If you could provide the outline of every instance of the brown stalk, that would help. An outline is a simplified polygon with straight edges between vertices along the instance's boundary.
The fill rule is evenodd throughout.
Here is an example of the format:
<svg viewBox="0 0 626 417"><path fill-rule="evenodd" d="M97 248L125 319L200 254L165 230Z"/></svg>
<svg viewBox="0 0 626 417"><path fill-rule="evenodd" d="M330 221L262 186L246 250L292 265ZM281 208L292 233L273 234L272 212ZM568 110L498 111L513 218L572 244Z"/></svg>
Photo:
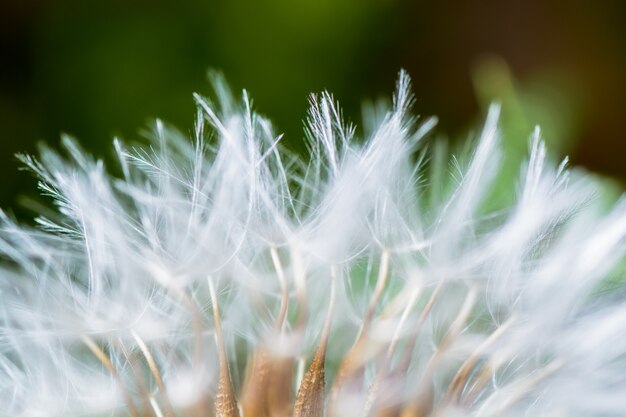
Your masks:
<svg viewBox="0 0 626 417"><path fill-rule="evenodd" d="M331 273L332 277L331 296L327 315L320 341L312 362L309 368L305 374L300 385L296 398L293 417L324 417L325 368L325 358L327 345L332 321L332 317L335 301L335 282L336 278L334 268L332 268Z"/></svg>
<svg viewBox="0 0 626 417"><path fill-rule="evenodd" d="M409 367L415 346L417 343L417 339L421 328L432 308L441 290L443 284L440 282L435 288L419 316L413 327L409 341L404 349L404 354L396 368L401 370L406 369Z"/></svg>
<svg viewBox="0 0 626 417"><path fill-rule="evenodd" d="M407 402L407 403L399 415L401 417L426 417L431 415L433 410L434 390L432 383L428 382L422 386L416 397Z"/></svg>
<svg viewBox="0 0 626 417"><path fill-rule="evenodd" d="M174 411L166 391L164 383L159 369L153 356L142 338L134 331L132 331L132 335L138 345L155 380L162 397L165 408L165 417L174 417Z"/></svg>
<svg viewBox="0 0 626 417"><path fill-rule="evenodd" d="M369 391L364 414L369 415L372 411L376 413L376 416L399 416L403 409L407 407L401 403L393 404L389 397L397 394L398 391L403 392L405 388L405 374L410 364L414 348L417 342L418 335L421 328L432 308L438 296L442 286L441 281L433 291L426 304L420 314L411 332L411 336L398 365L392 370L390 367L391 359L397 346L397 339L398 330L388 349L386 357L382 359L381 369ZM410 301L403 313L402 324L417 298L417 292L409 299Z"/></svg>
<svg viewBox="0 0 626 417"><path fill-rule="evenodd" d="M270 417L286 417L292 413L292 389L295 361L294 357L290 356L284 357L272 356L271 358L269 375L267 379L268 384L266 393L267 409ZM272 247L270 251L281 289L281 304L275 328L283 337L285 330L285 326L289 302L289 295L287 283L281 261L276 248Z"/></svg>
<svg viewBox="0 0 626 417"><path fill-rule="evenodd" d="M520 383L521 386L514 395L510 395L506 400L502 402L494 415L505 415L513 406L527 395L531 388L537 385L549 377L563 367L566 361L559 360L555 360L540 370L530 375Z"/></svg>
<svg viewBox="0 0 626 417"><path fill-rule="evenodd" d="M481 392L487 384L491 379L494 372L499 366L496 364L495 366L488 363L482 369L482 370L475 379L472 384L472 385L462 400L461 405L465 406L469 406L477 399Z"/></svg>
<svg viewBox="0 0 626 417"><path fill-rule="evenodd" d="M144 382L143 377L140 373L139 366L136 362L142 361L136 352L129 352L121 341L119 339L115 345L121 350L128 361L131 369L132 369L135 383L135 387L138 391L141 403L140 407L141 411L140 415L147 416L152 415L151 406L149 402L150 395Z"/></svg>
<svg viewBox="0 0 626 417"><path fill-rule="evenodd" d="M227 355L222 332L220 316L216 293L210 277L208 281L211 299L212 301L215 326L216 341L219 359L219 378L215 402L215 415L218 417L239 417L240 415L235 396L229 368Z"/></svg>
<svg viewBox="0 0 626 417"><path fill-rule="evenodd" d="M194 346L194 355L193 359L194 369L202 369L202 334L203 330L202 315L197 306L189 295L182 289L173 285L166 285L165 283L161 283L162 285L176 297L177 297L190 314L191 318L193 332ZM212 413L212 408L209 404L210 400L201 399L192 407L194 411L197 410L206 416ZM212 277L208 277L209 282Z"/></svg>
<svg viewBox="0 0 626 417"><path fill-rule="evenodd" d="M290 375L283 371L281 366L286 366L288 370L293 370L293 366L289 366L290 361L285 361L271 353L263 344L254 352L247 370L241 401L243 416L262 417L284 415L286 411L291 409L291 386ZM282 334L287 314L289 295L283 268L276 247L271 247L270 252L272 260L281 288L281 300L279 312L275 325L275 330ZM277 372L279 375L278 379L273 374Z"/></svg>
<svg viewBox="0 0 626 417"><path fill-rule="evenodd" d="M265 417L269 416L267 404L268 379L270 371L270 360L268 352L261 346L253 355L250 363L246 372L246 376L241 398L242 411L244 416L257 417Z"/></svg>
<svg viewBox="0 0 626 417"><path fill-rule="evenodd" d="M293 410L292 403L295 360L293 357L276 357L272 359L270 375L268 379L267 400L269 416L273 417L286 417L290 416Z"/></svg>
<svg viewBox="0 0 626 417"><path fill-rule="evenodd" d="M484 342L479 345L465 361L458 370L450 384L446 394L444 402L456 404L460 403L462 391L468 380L471 372L480 357L486 349L500 337L508 329L515 319L513 316L495 330Z"/></svg>
<svg viewBox="0 0 626 417"><path fill-rule="evenodd" d="M367 333L371 324L371 320L372 318L386 284L388 277L390 254L388 250L384 249L381 256L380 265L375 288L369 303L365 314L362 323L359 333L357 337L357 341L362 339Z"/></svg>
<svg viewBox="0 0 626 417"><path fill-rule="evenodd" d="M389 345L387 352L387 359L391 358L395 352L398 342L400 338L400 333L406 321L418 298L419 293L420 293L419 289L414 289L405 308L404 308L395 332L393 337Z"/></svg>
<svg viewBox="0 0 626 417"><path fill-rule="evenodd" d="M294 281L296 290L296 295L298 303L298 314L296 326L297 331L302 331L308 317L308 307L306 287L306 276L304 266L302 262L302 258L297 248L292 246L290 252L293 268Z"/></svg>
<svg viewBox="0 0 626 417"><path fill-rule="evenodd" d="M452 323L437 350L430 359L421 377L420 381L417 385L416 396L409 400L406 404L401 415L403 417L418 417L427 416L432 411L434 395L432 384L433 375L443 355L448 349L461 331L472 311L475 301L476 294L474 289L470 288L463 304L456 318Z"/></svg>
<svg viewBox="0 0 626 417"><path fill-rule="evenodd" d="M380 298L384 290L388 277L390 254L388 250L384 249L381 256L380 265L376 283L374 290L363 318L362 323L356 338L355 342L342 361L332 386L329 398L329 407L331 415L335 413L335 404L342 391L346 389L358 388L363 384L365 367L364 366L364 358L367 354L367 339L371 325L372 319Z"/></svg>
<svg viewBox="0 0 626 417"><path fill-rule="evenodd" d="M82 338L83 343L87 346L95 357L104 365L121 388L123 393L123 395L129 411L132 417L139 417L139 414L130 394L121 377L117 371L110 358L96 342L88 336L84 335Z"/></svg>
<svg viewBox="0 0 626 417"><path fill-rule="evenodd" d="M368 398L364 412L364 416L389 417L398 417L403 409L404 405L403 401L398 401L398 397L402 398L406 389L406 381L404 377L404 372L400 370L390 371L388 367L389 362L387 358L383 358L381 368L377 376L368 393Z"/></svg>

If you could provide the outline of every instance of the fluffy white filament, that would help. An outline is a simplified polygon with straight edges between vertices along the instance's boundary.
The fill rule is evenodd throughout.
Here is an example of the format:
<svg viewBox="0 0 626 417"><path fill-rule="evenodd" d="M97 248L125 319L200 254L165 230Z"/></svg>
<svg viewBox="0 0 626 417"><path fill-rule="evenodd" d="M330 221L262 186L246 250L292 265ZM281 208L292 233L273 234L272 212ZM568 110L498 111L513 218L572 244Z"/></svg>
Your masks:
<svg viewBox="0 0 626 417"><path fill-rule="evenodd" d="M419 121L409 113L412 100L409 77L402 71L391 107L371 113L362 139L343 119L330 94L312 95L308 126L310 160L304 161L284 150L268 121L252 111L247 94L238 102L217 79L218 104L197 95L198 116L192 141L157 120L149 148L128 149L115 142L121 177L110 176L101 161L91 159L71 139L63 139L68 158L46 148L39 159L22 158L38 176L43 193L55 199L56 213L38 219L38 227L20 226L4 214L0 219L0 416L190 416L211 414L220 370L219 345L225 345L235 392L239 398L252 355L260 349L288 363L308 363L316 350L329 309L334 309L326 356L327 393L326 414L330 416L562 416L626 416L626 305L623 291L609 286L620 274L626 248L626 201L619 201L608 213L594 200L595 186L584 174L550 164L538 129L532 134L529 159L520 169L515 201L505 209L491 210L487 202L500 168L497 106L492 106L472 154L452 161L450 175L423 143L435 120ZM216 291L222 328L217 345L210 287ZM293 402L299 379L293 366L288 396ZM336 285L335 301L329 306L331 286Z"/></svg>

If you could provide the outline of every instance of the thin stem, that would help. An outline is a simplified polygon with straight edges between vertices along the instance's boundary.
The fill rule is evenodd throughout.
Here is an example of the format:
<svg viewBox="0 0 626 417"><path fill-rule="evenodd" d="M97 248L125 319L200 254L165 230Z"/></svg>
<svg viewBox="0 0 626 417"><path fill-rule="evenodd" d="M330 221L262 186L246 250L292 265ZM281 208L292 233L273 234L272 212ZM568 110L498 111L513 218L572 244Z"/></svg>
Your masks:
<svg viewBox="0 0 626 417"><path fill-rule="evenodd" d="M134 363L134 362L142 360L136 357L141 354L134 352L129 352L125 345L118 338L116 346L121 350L128 362L133 372L135 386L141 399L141 405L142 413L139 415L145 416L149 416L153 414L149 402L150 394L143 380L143 379Z"/></svg>
<svg viewBox="0 0 626 417"><path fill-rule="evenodd" d="M395 331L388 348L387 353L387 358L390 359L395 351L398 341L400 337L400 333L407 319L417 300L418 296L420 292L419 288L413 291L411 295L408 303L403 311L398 324Z"/></svg>
<svg viewBox="0 0 626 417"><path fill-rule="evenodd" d="M156 382L159 390L162 396L165 407L165 417L174 417L174 411L166 391L165 385L160 372L152 354L143 340L134 330L130 332L137 343Z"/></svg>
<svg viewBox="0 0 626 417"><path fill-rule="evenodd" d="M420 314L413 328L411 337L405 348L403 357L397 367L399 369L407 369L410 364L413 353L421 327L426 320L436 301L444 283L440 281L433 291L429 299Z"/></svg>
<svg viewBox="0 0 626 417"><path fill-rule="evenodd" d="M383 249L381 256L379 269L375 287L369 302L357 336L352 346L345 356L340 365L329 395L329 406L331 413L335 413L335 404L342 391L347 384L354 385L358 385L362 382L364 363L364 352L366 348L366 338L370 329L372 319L380 298L385 288L388 277L390 258L390 253L388 249Z"/></svg>
<svg viewBox="0 0 626 417"><path fill-rule="evenodd" d="M330 300L327 314L321 336L319 345L316 351L311 364L303 378L297 393L294 409L294 417L324 417L325 368L325 357L330 331L335 303L336 291L336 271L334 265L331 269L331 289Z"/></svg>
<svg viewBox="0 0 626 417"><path fill-rule="evenodd" d="M270 251L273 263L279 282L281 290L281 302L278 317L276 323L277 329L282 331L284 327L286 321L286 317L288 309L289 299L289 294L286 280L283 267L277 250L273 245L270 249Z"/></svg>
<svg viewBox="0 0 626 417"><path fill-rule="evenodd" d="M296 294L298 301L298 317L296 326L298 330L302 330L308 318L308 307L306 285L306 273L299 250L293 245L290 248L290 253L293 267L294 281L296 289Z"/></svg>
<svg viewBox="0 0 626 417"><path fill-rule="evenodd" d="M462 389L469 377L471 371L481 354L491 345L500 338L513 323L515 320L515 316L511 316L508 320L501 325L486 339L480 344L461 366L458 370L449 386L448 391L446 395L447 401L453 402L457 403L460 399Z"/></svg>
<svg viewBox="0 0 626 417"><path fill-rule="evenodd" d="M528 394L530 389L544 380L560 369L566 363L557 360L549 364L543 368L527 376L516 383L511 384L507 387L501 390L493 392L485 401L476 414L479 417L489 413L489 415L503 415L509 411L511 407L521 400L524 396ZM498 405L495 412L489 412L489 406L494 402ZM503 396L505 397L500 402L496 402Z"/></svg>
<svg viewBox="0 0 626 417"><path fill-rule="evenodd" d="M232 385L232 381L228 364L228 360L222 331L220 315L216 292L210 275L207 280L208 282L215 323L216 342L218 351L219 361L219 379L216 397L216 417L239 417L239 412Z"/></svg>
<svg viewBox="0 0 626 417"><path fill-rule="evenodd" d="M414 410L431 410L434 393L432 386L433 375L440 360L463 328L474 306L476 298L476 292L474 288L470 288L465 298L465 300L455 320L453 321L439 346L428 362L417 386L417 394L416 398L408 403L405 408L405 412L414 412Z"/></svg>
<svg viewBox="0 0 626 417"><path fill-rule="evenodd" d="M160 408L157 402L154 397L150 396L150 398L149 400L152 407L156 416L157 417L163 417L163 413Z"/></svg>
<svg viewBox="0 0 626 417"><path fill-rule="evenodd" d="M366 335L370 325L375 310L378 304L378 302L384 290L388 276L390 256L389 250L384 249L381 256L380 265L375 288L364 316L360 330L355 342L355 346L362 336Z"/></svg>
<svg viewBox="0 0 626 417"><path fill-rule="evenodd" d="M176 295L191 314L194 342L194 361L195 369L201 369L201 359L202 337L202 317L196 305L185 291L175 286L167 286L166 288Z"/></svg>
<svg viewBox="0 0 626 417"><path fill-rule="evenodd" d="M83 335L81 339L85 345L89 348L93 355L107 368L111 375L116 381L122 389L123 394L129 411L132 417L139 417L139 414L130 394L121 377L117 371L110 358L98 344L91 338L89 336Z"/></svg>

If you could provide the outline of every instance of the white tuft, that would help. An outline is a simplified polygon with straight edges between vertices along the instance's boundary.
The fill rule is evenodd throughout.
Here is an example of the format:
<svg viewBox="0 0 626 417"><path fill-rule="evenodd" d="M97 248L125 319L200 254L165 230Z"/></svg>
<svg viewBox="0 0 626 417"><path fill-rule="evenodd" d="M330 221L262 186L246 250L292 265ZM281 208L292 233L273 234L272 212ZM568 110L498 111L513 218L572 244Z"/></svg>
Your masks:
<svg viewBox="0 0 626 417"><path fill-rule="evenodd" d="M413 101L408 74L401 71L391 107L372 110L366 137L359 138L356 129L343 121L339 107L329 93L312 96L307 131L311 156L305 162L283 148L269 121L253 111L247 93L237 102L218 75L215 79L218 104L197 94L198 115L192 139L157 120L149 147L129 147L117 140L114 144L122 177L110 176L102 161L92 159L70 138L62 140L67 157L45 148L39 160L26 156L21 159L39 176L41 192L52 198L57 209L37 219L37 227L22 226L0 213L0 416L171 415L208 415L223 370L218 359L223 342L236 395L242 390L251 360L260 350L291 365L292 398L325 329L327 311L334 311L325 360L329 395L327 414L375 415L391 409L413 415L429 410L436 416L626 416L626 306L622 284L626 244L626 201L620 201L607 213L595 199L597 186L582 173L550 162L538 128L532 133L529 158L520 168L520 177L509 184L518 197L505 209L490 211L488 201L501 172L497 105L492 105L472 153L449 159L453 172L447 173L439 144L431 156L425 138L435 125L435 119L418 120L409 113ZM332 384L345 358L355 359L361 376L340 387ZM217 289L214 307L209 287ZM331 289L337 286L336 297L329 301ZM224 332L215 332L219 319Z"/></svg>

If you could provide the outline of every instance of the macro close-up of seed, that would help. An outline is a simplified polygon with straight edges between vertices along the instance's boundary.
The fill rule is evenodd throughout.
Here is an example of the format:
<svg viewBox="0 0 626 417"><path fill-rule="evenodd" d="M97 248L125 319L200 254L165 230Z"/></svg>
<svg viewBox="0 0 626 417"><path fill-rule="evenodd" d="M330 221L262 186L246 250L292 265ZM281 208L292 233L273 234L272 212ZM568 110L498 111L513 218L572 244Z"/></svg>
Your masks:
<svg viewBox="0 0 626 417"><path fill-rule="evenodd" d="M191 140L157 120L149 147L125 149L123 142L114 142L122 176L109 176L102 162L85 154L72 139L65 138L66 157L45 148L39 159L22 155L22 161L38 176L41 191L54 199L56 210L36 218L37 226L20 226L4 214L0 231L0 251L2 255L0 361L3 415L253 416L408 416L619 415L625 408L626 305L610 283L618 282L626 248L626 205L620 200L610 210L596 204L594 181L583 173L549 161L539 128L530 134L529 158L520 165L514 200L498 208L487 201L500 168L498 105L492 105L473 149L453 159L428 141L437 120L415 118L410 112L412 97L408 75L401 71L391 107L371 109L372 127L362 140L343 118L331 94L312 95L307 127L311 159L305 164L283 149L269 122L253 111L246 91L240 101L231 95L219 74L213 76L218 103L196 94L198 116Z"/></svg>

